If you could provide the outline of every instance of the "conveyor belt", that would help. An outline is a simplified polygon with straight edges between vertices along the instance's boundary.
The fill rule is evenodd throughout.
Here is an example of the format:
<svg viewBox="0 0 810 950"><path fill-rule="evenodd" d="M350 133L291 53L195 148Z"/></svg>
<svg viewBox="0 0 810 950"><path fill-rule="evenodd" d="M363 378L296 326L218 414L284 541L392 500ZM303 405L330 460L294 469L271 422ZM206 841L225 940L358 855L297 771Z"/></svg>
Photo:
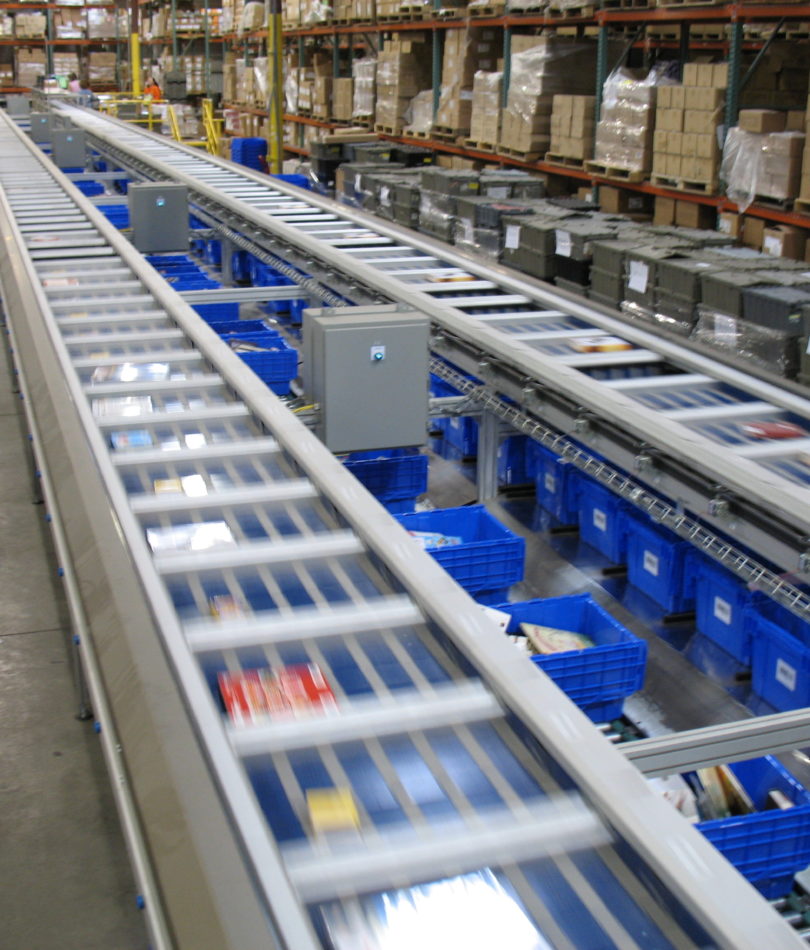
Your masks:
<svg viewBox="0 0 810 950"><path fill-rule="evenodd" d="M157 883L146 904L156 947L315 949L321 908L352 921L366 895L488 867L543 933L536 946L649 948L801 946L801 941L707 843L670 808L533 664L516 652L475 605L106 222L4 117L0 129L0 229L6 250L1 271L3 302L55 521L65 533L69 572L89 620L84 661L98 663L111 714L101 725L122 746L124 803L131 788L132 825L139 823ZM316 663L334 685L337 714L237 729L226 722L214 682L219 671L302 662ZM351 788L363 833L338 839L313 834L304 800L307 789ZM212 617L214 597L230 597L241 608L235 617ZM184 491L163 494L155 483L181 479Z"/></svg>
<svg viewBox="0 0 810 950"><path fill-rule="evenodd" d="M102 116L70 106L60 106L65 115L90 132L94 144L125 167L142 176L186 182L196 203L235 233L263 234L269 246L282 247L325 286L354 289L354 303L374 296L411 305L429 315L435 327L434 349L476 376L487 363L486 381L513 400L542 406L545 421L567 432L576 424L582 442L630 472L637 466L637 455L655 453L652 483L657 490L786 571L803 573L808 566L806 539L810 534L810 403L805 399L705 357L684 346L630 326L590 305L493 265L474 260L413 233L259 175ZM800 436L763 441L744 427L751 422L793 422ZM594 337L619 335L630 348L611 352L580 352ZM732 516L715 514L714 496L721 496L732 505ZM579 417L587 418L587 432L578 425Z"/></svg>

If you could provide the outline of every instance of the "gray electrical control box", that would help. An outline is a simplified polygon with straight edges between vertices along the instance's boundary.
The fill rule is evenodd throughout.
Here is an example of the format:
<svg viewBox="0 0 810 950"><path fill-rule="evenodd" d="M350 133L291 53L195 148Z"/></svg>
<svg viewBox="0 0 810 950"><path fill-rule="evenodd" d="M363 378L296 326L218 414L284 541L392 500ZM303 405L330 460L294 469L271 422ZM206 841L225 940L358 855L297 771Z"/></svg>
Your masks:
<svg viewBox="0 0 810 950"><path fill-rule="evenodd" d="M175 183L145 182L130 185L128 191L128 204L133 244L141 252L188 251L189 214L187 186Z"/></svg>
<svg viewBox="0 0 810 950"><path fill-rule="evenodd" d="M312 310L304 311L303 336L303 379L306 392L320 408L316 432L329 449L335 452L355 451L423 445L426 441L428 409L428 320L423 314L389 305Z"/></svg>
<svg viewBox="0 0 810 950"><path fill-rule="evenodd" d="M31 102L28 96L22 95L8 95L6 102L6 107L9 115L16 116L26 116L30 114L31 110Z"/></svg>
<svg viewBox="0 0 810 950"><path fill-rule="evenodd" d="M56 117L53 113L32 112L30 115L30 135L34 142L39 143L50 143L52 132L56 125Z"/></svg>
<svg viewBox="0 0 810 950"><path fill-rule="evenodd" d="M84 130L73 128L54 129L51 136L52 150L52 158L58 168L68 168L75 167L84 168L86 161L86 142Z"/></svg>

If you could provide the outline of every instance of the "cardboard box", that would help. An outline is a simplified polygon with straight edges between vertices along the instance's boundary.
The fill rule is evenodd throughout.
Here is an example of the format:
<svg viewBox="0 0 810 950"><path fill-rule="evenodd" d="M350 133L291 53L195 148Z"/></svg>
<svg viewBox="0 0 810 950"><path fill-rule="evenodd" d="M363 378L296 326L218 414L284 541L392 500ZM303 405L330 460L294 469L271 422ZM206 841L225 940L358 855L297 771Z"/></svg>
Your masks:
<svg viewBox="0 0 810 950"><path fill-rule="evenodd" d="M742 226L742 216L736 213L730 212L721 212L718 216L717 230L736 239L740 237Z"/></svg>
<svg viewBox="0 0 810 950"><path fill-rule="evenodd" d="M653 226L670 226L675 223L676 203L675 199L660 197L655 197L653 221Z"/></svg>
<svg viewBox="0 0 810 950"><path fill-rule="evenodd" d="M742 130L754 133L771 133L784 131L786 123L786 114L775 110L759 109L744 109L739 111L738 126Z"/></svg>
<svg viewBox="0 0 810 950"><path fill-rule="evenodd" d="M785 257L803 261L805 252L806 232L788 225L776 225L764 228L762 243L763 252L779 257Z"/></svg>
<svg viewBox="0 0 810 950"><path fill-rule="evenodd" d="M709 87L685 88L685 109L692 110L712 112L719 112L722 108L725 97L725 90Z"/></svg>
<svg viewBox="0 0 810 950"><path fill-rule="evenodd" d="M332 114L333 118L339 121L351 121L352 117L353 99L354 80L348 77L333 79L332 90Z"/></svg>
<svg viewBox="0 0 810 950"><path fill-rule="evenodd" d="M747 246L761 251L765 227L765 220L750 216L743 217L742 232L742 243Z"/></svg>
<svg viewBox="0 0 810 950"><path fill-rule="evenodd" d="M648 196L641 193L632 192L622 188L616 188L611 186L599 185L599 204L602 212L610 214L642 214L648 211Z"/></svg>
<svg viewBox="0 0 810 950"><path fill-rule="evenodd" d="M683 124L684 112L679 109L658 109L656 113L655 126L656 130L683 132Z"/></svg>
<svg viewBox="0 0 810 950"><path fill-rule="evenodd" d="M715 225L716 210L711 206L695 202L678 200L675 209L675 225L683 227L701 229L713 229Z"/></svg>

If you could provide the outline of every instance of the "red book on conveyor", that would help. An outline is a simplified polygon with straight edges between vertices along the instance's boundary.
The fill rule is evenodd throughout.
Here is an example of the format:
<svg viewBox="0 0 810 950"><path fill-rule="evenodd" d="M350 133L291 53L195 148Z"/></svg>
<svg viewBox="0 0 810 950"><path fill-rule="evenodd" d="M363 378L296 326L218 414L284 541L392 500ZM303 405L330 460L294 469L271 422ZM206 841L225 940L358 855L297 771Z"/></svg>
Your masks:
<svg viewBox="0 0 810 950"><path fill-rule="evenodd" d="M218 674L218 686L229 718L235 725L246 725L271 718L294 718L311 713L336 708L336 700L332 690L319 668L313 664L301 664L285 667L273 671L269 668L247 669L236 673L224 672Z"/></svg>

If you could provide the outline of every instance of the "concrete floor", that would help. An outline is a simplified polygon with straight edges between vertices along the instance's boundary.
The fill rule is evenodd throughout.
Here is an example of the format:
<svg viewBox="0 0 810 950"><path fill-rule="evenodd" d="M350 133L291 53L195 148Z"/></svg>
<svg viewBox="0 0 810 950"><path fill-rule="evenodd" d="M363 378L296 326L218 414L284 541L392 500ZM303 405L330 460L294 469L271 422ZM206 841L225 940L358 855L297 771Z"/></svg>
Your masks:
<svg viewBox="0 0 810 950"><path fill-rule="evenodd" d="M142 915L136 906L136 891L94 723L78 721L67 611L42 505L33 504L19 398L11 393L11 377L5 352L0 357L0 575L0 811L0 913L2 950L143 950L149 945Z"/></svg>

